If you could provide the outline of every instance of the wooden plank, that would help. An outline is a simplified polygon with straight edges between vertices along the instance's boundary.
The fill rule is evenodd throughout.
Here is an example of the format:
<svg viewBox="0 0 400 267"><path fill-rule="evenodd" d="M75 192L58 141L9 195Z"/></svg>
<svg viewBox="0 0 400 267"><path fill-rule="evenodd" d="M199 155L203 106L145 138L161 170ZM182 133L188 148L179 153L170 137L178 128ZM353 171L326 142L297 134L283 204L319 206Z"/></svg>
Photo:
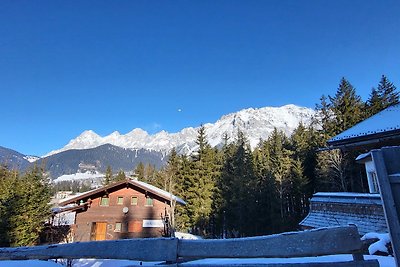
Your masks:
<svg viewBox="0 0 400 267"><path fill-rule="evenodd" d="M389 152L391 153L386 153L387 157L384 157L383 153L383 149L379 150L375 150L371 151L372 158L374 163L377 176L380 193L382 200L385 216L392 242L393 250L397 265L398 267L400 264L400 224L398 212L400 207L400 203L397 204L397 209L391 185L389 181L389 176L388 169L394 172L398 172L398 167L392 166L392 164L397 164L397 162L393 162L393 158L400 158L400 151L394 155L394 151ZM400 195L400 191L395 193ZM387 165L389 167L387 170Z"/></svg>
<svg viewBox="0 0 400 267"><path fill-rule="evenodd" d="M229 267L262 267L260 266L267 267L379 267L379 263L378 260L368 260L366 261L362 261L332 262L324 262L316 263L318 262L310 263L280 263L260 264L262 263L256 264L223 264L219 265L215 264L196 264L192 263L189 265L179 264L176 266L185 267L183 266L198 267L214 267L218 266ZM171 265L167 265L168 267Z"/></svg>
<svg viewBox="0 0 400 267"><path fill-rule="evenodd" d="M172 238L162 238L150 239L136 239L107 241L87 242L30 247L6 248L0 248L0 260L15 260L38 259L51 259L62 258L71 259L84 258L107 259L125 259L143 261L176 261L178 239Z"/></svg>
<svg viewBox="0 0 400 267"><path fill-rule="evenodd" d="M267 236L235 239L201 240L179 240L178 251L178 256L185 258L246 258L269 257L299 257L338 254L346 253L350 254L355 253L361 249L362 245L357 228L354 226L340 227L318 229L301 232L293 232Z"/></svg>
<svg viewBox="0 0 400 267"><path fill-rule="evenodd" d="M389 180L390 184L399 184L400 182L400 174L391 174L393 175L389 175Z"/></svg>

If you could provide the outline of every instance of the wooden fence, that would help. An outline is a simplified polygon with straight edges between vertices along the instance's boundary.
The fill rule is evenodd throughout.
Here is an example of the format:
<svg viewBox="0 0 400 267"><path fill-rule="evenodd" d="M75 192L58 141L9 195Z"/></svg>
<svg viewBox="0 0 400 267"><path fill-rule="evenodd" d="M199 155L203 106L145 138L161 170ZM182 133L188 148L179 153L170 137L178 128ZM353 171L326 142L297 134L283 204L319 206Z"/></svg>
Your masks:
<svg viewBox="0 0 400 267"><path fill-rule="evenodd" d="M377 260L364 260L361 250L362 244L356 226L343 227L325 228L299 232L292 232L268 236L232 239L220 239L188 240L172 238L137 239L74 243L32 247L6 248L0 248L0 260L53 259L78 259L83 258L106 259L124 259L142 261L159 261L168 266L179 266L188 261L207 258L283 258L317 256L339 254L353 254L353 261L328 263L268 264L262 266L362 266L375 267L380 265ZM230 266L260 266L260 264L231 264ZM210 265L200 264L191 266L212 266Z"/></svg>

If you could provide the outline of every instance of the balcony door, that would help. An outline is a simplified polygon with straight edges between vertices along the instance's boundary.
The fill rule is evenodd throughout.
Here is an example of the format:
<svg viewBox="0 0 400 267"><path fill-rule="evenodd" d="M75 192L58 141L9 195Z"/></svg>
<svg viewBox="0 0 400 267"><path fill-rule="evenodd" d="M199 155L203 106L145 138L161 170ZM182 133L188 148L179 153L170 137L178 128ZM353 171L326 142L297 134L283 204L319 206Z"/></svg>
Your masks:
<svg viewBox="0 0 400 267"><path fill-rule="evenodd" d="M92 240L98 241L105 240L106 240L106 236L107 224L106 222L94 222L92 228Z"/></svg>

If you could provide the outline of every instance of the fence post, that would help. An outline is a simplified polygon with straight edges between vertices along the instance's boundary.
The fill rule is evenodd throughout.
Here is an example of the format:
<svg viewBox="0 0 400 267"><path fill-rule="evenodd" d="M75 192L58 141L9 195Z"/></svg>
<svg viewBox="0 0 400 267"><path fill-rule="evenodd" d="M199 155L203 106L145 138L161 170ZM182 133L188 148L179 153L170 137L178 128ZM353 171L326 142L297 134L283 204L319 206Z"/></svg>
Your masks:
<svg viewBox="0 0 400 267"><path fill-rule="evenodd" d="M386 220L391 238L396 265L400 267L400 223L399 219L400 207L400 147L389 147L378 150L371 150L372 159L374 163L381 197L385 214Z"/></svg>

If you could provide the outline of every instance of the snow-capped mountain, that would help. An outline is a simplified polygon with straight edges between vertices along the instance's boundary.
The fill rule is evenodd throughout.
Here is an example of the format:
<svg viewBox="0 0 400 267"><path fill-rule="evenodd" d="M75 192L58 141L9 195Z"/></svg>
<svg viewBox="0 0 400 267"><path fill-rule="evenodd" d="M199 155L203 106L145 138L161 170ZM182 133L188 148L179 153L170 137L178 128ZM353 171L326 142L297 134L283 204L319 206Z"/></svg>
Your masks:
<svg viewBox="0 0 400 267"><path fill-rule="evenodd" d="M275 128L281 130L290 135L301 121L306 125L310 123L315 111L311 109L290 104L280 107L251 108L242 110L238 112L222 116L217 122L204 124L209 143L214 147L222 143L225 132L232 141L234 139L239 129L244 132L249 140L252 147L256 146L260 139L266 139ZM176 146L179 153L190 153L196 149L195 141L198 128L189 127L184 129L177 133L169 133L165 131L152 135L141 129L137 128L126 134L122 135L117 131L107 136L102 137L90 130L85 131L76 138L71 140L66 146L58 150L51 151L47 156L71 149L84 149L93 148L108 143L119 147L131 149L144 149L164 152L166 153Z"/></svg>

